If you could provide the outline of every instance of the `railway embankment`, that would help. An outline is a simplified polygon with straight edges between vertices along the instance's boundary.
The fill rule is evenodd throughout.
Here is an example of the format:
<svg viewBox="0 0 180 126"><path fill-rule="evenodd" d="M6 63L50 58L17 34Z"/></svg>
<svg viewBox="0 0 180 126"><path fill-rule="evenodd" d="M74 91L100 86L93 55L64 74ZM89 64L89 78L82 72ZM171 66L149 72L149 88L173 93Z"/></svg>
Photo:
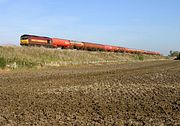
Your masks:
<svg viewBox="0 0 180 126"><path fill-rule="evenodd" d="M153 60L163 60L166 58L163 56L159 56L140 54L130 54L124 53L104 52L87 51L73 50L57 49L53 49L41 47L29 47L9 46L1 46L0 49L0 69L8 69L29 68L34 68L55 67L62 66L75 65L94 64L111 63L132 62L152 61Z"/></svg>

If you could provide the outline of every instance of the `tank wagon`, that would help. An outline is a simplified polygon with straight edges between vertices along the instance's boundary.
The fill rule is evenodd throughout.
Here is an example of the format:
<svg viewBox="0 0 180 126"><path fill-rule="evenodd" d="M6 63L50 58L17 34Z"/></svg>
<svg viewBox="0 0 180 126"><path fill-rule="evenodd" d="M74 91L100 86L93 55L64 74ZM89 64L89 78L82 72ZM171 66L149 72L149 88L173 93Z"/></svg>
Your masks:
<svg viewBox="0 0 180 126"><path fill-rule="evenodd" d="M102 51L113 52L130 53L141 54L156 55L160 55L160 53L158 52L149 51L133 49L117 46L115 46L99 44L88 42L79 41L71 40L56 38L45 37L41 36L29 35L25 34L20 37L20 45L25 46L43 46L53 48L71 49L83 50L94 51Z"/></svg>

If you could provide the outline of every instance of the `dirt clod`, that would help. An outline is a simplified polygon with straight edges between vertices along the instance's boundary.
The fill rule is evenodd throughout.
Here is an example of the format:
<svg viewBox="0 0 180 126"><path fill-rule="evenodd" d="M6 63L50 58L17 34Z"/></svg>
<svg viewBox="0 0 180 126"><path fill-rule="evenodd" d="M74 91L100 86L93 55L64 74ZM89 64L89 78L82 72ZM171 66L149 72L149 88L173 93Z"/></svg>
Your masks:
<svg viewBox="0 0 180 126"><path fill-rule="evenodd" d="M0 75L0 125L4 126L23 125L75 125L83 125L94 125L98 126L111 125L117 126L121 125L130 126L135 126L152 125L163 126L180 125L180 63L177 61L152 61L150 62L129 63L117 64L118 63L110 64L79 66L66 67L64 68L41 69L29 71L22 71L8 72Z"/></svg>

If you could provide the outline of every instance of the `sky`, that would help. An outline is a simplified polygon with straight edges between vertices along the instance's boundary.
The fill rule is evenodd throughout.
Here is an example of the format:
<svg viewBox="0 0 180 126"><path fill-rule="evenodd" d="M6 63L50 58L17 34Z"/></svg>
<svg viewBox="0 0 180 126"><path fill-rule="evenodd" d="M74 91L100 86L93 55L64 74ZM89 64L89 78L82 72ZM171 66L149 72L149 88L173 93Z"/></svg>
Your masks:
<svg viewBox="0 0 180 126"><path fill-rule="evenodd" d="M176 50L180 51L180 0L0 0L0 45L7 45L11 44L15 45L19 45L19 37L24 34L29 34L61 38L84 41L88 41L97 43L113 45L138 49L150 50L154 51L158 51L167 56L170 50Z"/></svg>

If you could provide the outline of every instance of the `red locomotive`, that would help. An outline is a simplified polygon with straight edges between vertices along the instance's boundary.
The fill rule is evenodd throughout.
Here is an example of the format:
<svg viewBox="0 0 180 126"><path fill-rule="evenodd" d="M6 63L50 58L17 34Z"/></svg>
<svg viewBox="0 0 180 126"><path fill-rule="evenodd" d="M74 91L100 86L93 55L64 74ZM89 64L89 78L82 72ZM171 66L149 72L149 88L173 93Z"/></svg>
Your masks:
<svg viewBox="0 0 180 126"><path fill-rule="evenodd" d="M158 52L147 51L134 49L127 48L116 46L106 45L93 43L70 40L56 38L42 37L43 36L27 35L25 34L20 37L20 45L31 46L42 46L54 48L71 49L83 50L94 51L101 51L118 52L132 53L141 54L156 55L160 55L160 53Z"/></svg>

